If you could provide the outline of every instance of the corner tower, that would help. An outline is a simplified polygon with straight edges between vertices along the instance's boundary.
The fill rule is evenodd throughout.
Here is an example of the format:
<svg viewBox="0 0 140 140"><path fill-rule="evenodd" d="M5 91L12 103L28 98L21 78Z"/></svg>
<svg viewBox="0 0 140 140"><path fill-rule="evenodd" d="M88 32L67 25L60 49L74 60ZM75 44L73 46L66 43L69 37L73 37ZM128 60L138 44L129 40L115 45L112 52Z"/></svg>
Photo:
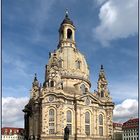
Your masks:
<svg viewBox="0 0 140 140"><path fill-rule="evenodd" d="M106 78L105 72L103 66L104 65L101 65L100 72L99 71L99 76L97 84L97 94L96 94L99 99L100 97L100 100L105 102L110 101L112 101L112 97L111 99L110 94L108 87L108 82Z"/></svg>

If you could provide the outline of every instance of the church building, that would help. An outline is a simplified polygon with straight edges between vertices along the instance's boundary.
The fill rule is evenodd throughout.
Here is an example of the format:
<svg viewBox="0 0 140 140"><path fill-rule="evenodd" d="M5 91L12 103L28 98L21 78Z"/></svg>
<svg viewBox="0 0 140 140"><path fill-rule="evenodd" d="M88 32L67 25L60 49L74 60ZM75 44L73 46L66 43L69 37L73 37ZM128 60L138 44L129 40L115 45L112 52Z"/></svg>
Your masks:
<svg viewBox="0 0 140 140"><path fill-rule="evenodd" d="M31 90L29 102L28 103L23 110L24 114L25 124L25 140L64 140L64 130L66 126L69 128L69 140L111 140L113 137L113 123L112 121L114 105L107 86L108 84L105 74L104 69L102 64L99 73L99 77L97 80L97 89L93 92L90 90L91 86L89 71L89 67L87 63L84 55L78 50L76 46L75 33L75 27L72 21L69 17L67 11L64 19L61 24L59 30L59 42L57 47L55 51L49 54L49 59L48 63L45 67L45 78L44 82L42 86L38 82L36 74L35 75Z"/></svg>

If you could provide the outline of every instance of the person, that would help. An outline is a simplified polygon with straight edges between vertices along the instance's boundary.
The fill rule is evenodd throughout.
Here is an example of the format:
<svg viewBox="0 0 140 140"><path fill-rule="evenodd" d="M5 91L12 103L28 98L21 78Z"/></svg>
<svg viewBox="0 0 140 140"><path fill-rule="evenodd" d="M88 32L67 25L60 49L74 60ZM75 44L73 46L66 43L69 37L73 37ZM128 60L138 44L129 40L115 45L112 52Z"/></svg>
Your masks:
<svg viewBox="0 0 140 140"><path fill-rule="evenodd" d="M69 128L66 126L64 130L64 140L69 140Z"/></svg>

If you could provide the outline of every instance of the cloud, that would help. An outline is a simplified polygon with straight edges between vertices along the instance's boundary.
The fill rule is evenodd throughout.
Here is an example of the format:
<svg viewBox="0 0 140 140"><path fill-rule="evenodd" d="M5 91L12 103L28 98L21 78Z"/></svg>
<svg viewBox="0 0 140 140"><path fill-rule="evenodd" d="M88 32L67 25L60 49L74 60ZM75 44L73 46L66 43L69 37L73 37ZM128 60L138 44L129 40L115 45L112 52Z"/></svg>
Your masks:
<svg viewBox="0 0 140 140"><path fill-rule="evenodd" d="M99 6L100 5L102 4L106 1L108 0L96 0L96 2Z"/></svg>
<svg viewBox="0 0 140 140"><path fill-rule="evenodd" d="M21 38L25 40L27 43L27 41L32 43L34 44L38 43L39 44L43 42L47 42L46 36L44 36L43 31L44 33L44 28L45 28L49 25L50 25L49 19L52 14L51 12L52 8L53 5L55 1L53 0L38 0L40 1L35 0L34 2L30 1L22 1L5 3L4 6L4 28L7 26L8 30L5 30L5 35L6 35L8 31L8 35L9 35L11 31L12 33L14 28L14 35L17 36L17 40ZM22 31L22 34L18 31ZM16 25L18 27L15 29ZM10 31L9 29L13 29L11 30ZM24 43L23 40L22 43ZM13 32L12 35L13 37Z"/></svg>
<svg viewBox="0 0 140 140"><path fill-rule="evenodd" d="M48 20L51 15L51 13L50 12L53 5L55 1L53 0L51 0L47 1L49 0L43 1L45 0L40 0L40 1L37 6L37 7L34 12L36 13L32 15L32 17L31 22L32 22L31 26L34 25L34 34L32 34L32 38L33 42L39 42L46 41L46 36L43 35L42 32L44 30L44 26L45 28L47 24L51 24L49 22L47 23ZM37 9L39 10L36 10Z"/></svg>
<svg viewBox="0 0 140 140"><path fill-rule="evenodd" d="M26 104L28 100L28 98L26 97L15 98L13 97L3 97L2 100L2 126L4 127L8 126L13 127L24 127L24 112L23 114L22 110Z"/></svg>
<svg viewBox="0 0 140 140"><path fill-rule="evenodd" d="M128 98L133 98L137 99L138 97L138 86L135 80L134 84L131 80L131 82L122 81L118 81L121 83L116 82L118 83L112 81L111 85L109 85L109 89L111 93L111 95L113 99L113 101L118 102L119 102Z"/></svg>
<svg viewBox="0 0 140 140"><path fill-rule="evenodd" d="M103 46L107 46L111 40L121 39L122 38L126 38L133 35L137 34L138 30L138 4L137 0L108 0L101 6L100 10L99 15L100 24L97 27L93 29L94 38L95 38L102 43ZM102 0L100 1L100 0L97 2L102 2Z"/></svg>
<svg viewBox="0 0 140 140"><path fill-rule="evenodd" d="M17 84L13 87L14 86L10 86L6 85L2 87L2 94L4 97L13 96L15 97L26 96L26 95L29 96L29 88L31 88L31 84L30 83L28 87L27 87L24 85L19 84L15 83Z"/></svg>
<svg viewBox="0 0 140 140"><path fill-rule="evenodd" d="M119 122L122 123L126 121L132 117L133 118L139 117L138 116L138 101L134 99L128 99L124 100L121 104L117 104L115 107L115 108L113 112L114 114L113 119L115 122Z"/></svg>
<svg viewBox="0 0 140 140"><path fill-rule="evenodd" d="M137 60L138 56L138 52L136 52L137 50L126 48L128 49L123 48L119 50L121 51L120 52L123 54L132 58L136 58Z"/></svg>
<svg viewBox="0 0 140 140"><path fill-rule="evenodd" d="M28 68L29 64L30 66L30 62L28 61L26 61L26 64L22 59L21 61L21 56L18 54L14 55L16 56L6 53L3 51L3 64L5 69L5 66L8 66L10 70L10 73L13 73L10 75L16 75L15 77L15 79L17 75L20 76L22 76L28 78L30 76L32 76L27 72Z"/></svg>

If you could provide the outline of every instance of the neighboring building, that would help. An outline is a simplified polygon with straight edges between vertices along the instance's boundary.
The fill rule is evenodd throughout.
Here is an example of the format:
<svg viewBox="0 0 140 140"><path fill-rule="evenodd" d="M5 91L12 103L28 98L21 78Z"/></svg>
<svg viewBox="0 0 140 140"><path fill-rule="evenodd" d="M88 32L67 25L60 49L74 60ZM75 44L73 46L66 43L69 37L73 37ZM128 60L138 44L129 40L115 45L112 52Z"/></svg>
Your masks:
<svg viewBox="0 0 140 140"><path fill-rule="evenodd" d="M122 124L118 123L113 123L113 140L122 140L122 132L123 134L122 128Z"/></svg>
<svg viewBox="0 0 140 140"><path fill-rule="evenodd" d="M3 127L1 130L2 137L1 135L2 140L24 140L24 129L23 128L19 128L7 127Z"/></svg>
<svg viewBox="0 0 140 140"><path fill-rule="evenodd" d="M59 28L59 42L57 48L58 49L53 51L55 52L49 53L49 61L45 68L45 80L42 87L40 86L38 81L36 75L32 84L32 88L29 103L25 106L24 110L25 116L25 138L28 139L54 140L62 140L64 137L64 127L68 126L70 133L69 140L109 140L113 138L113 123L112 121L114 105L107 86L108 84L105 74L103 66L101 67L97 84L97 89L94 93L90 91L91 85L89 78L89 66L88 66L84 55L80 53L76 46L75 35L75 27L73 23L69 18L67 12L65 17Z"/></svg>
<svg viewBox="0 0 140 140"><path fill-rule="evenodd" d="M123 133L123 140L139 140L139 119L137 118L133 119L131 119L127 121L125 123L124 122L122 127Z"/></svg>

